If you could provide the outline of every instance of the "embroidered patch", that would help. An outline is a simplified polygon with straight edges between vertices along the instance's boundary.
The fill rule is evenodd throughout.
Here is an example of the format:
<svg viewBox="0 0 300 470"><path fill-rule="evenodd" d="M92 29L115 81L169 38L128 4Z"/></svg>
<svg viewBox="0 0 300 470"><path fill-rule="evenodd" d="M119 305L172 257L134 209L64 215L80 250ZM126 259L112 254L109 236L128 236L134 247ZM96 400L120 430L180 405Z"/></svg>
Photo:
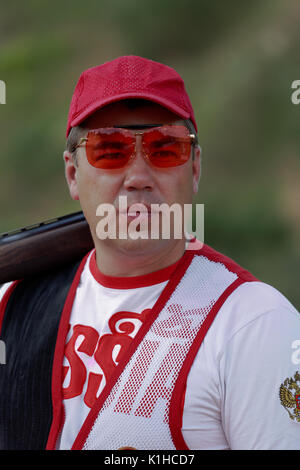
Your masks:
<svg viewBox="0 0 300 470"><path fill-rule="evenodd" d="M290 418L295 421L300 422L300 375L298 371L294 374L294 377L288 378L281 384L279 392L280 401L282 405L288 413Z"/></svg>

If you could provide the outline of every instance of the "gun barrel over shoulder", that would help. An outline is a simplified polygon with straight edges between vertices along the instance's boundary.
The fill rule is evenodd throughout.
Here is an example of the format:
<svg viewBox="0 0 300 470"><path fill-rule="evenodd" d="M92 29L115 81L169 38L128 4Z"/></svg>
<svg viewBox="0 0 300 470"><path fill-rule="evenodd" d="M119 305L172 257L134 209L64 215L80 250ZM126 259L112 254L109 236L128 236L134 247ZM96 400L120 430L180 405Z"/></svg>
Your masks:
<svg viewBox="0 0 300 470"><path fill-rule="evenodd" d="M14 280L21 279L25 277L39 274L79 259L92 249L94 245L89 227L82 211L42 222L34 225L28 226L6 233L0 234L0 284Z"/></svg>

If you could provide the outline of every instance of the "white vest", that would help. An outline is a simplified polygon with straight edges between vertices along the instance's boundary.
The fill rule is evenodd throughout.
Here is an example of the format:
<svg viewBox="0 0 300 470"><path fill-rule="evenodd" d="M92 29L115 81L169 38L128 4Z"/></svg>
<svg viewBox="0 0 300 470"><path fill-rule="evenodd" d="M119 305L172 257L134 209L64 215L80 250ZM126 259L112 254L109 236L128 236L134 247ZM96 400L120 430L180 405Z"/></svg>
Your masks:
<svg viewBox="0 0 300 470"><path fill-rule="evenodd" d="M197 252L191 252L177 270L153 308L153 312L142 326L111 381L103 391L96 404L91 411L74 444L72 449L92 450L96 449L113 450L125 448L132 448L140 450L158 450L187 449L181 431L182 410L186 381L190 368L208 329L226 298L243 282L255 279L252 275L231 261L214 251L205 253L205 249Z"/></svg>

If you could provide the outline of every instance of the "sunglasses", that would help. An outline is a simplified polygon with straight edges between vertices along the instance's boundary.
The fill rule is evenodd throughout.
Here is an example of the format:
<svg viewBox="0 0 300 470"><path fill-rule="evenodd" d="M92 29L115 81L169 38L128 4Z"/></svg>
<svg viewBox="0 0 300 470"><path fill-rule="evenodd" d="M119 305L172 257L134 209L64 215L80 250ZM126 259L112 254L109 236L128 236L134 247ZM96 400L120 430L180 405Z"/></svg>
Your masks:
<svg viewBox="0 0 300 470"><path fill-rule="evenodd" d="M196 135L190 133L189 129L183 125L145 125L141 126L108 127L90 130L85 138L81 138L75 149L79 147L85 143L86 154L89 163L96 168L105 169L119 169L124 167L135 157L137 140L141 139L144 156L154 167L161 168L175 167L184 164L189 160L191 152L191 146L196 144ZM145 126L150 128L145 130Z"/></svg>

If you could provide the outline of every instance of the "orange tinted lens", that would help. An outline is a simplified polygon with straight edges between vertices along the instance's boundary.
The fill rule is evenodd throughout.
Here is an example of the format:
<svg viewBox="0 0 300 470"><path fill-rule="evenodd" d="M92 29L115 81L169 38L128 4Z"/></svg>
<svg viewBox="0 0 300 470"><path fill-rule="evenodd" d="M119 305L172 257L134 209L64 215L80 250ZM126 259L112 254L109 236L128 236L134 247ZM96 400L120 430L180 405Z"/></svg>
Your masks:
<svg viewBox="0 0 300 470"><path fill-rule="evenodd" d="M188 129L184 126L162 126L162 127L144 132L143 141L144 150L153 165L157 167L170 167L182 165L188 161L191 150L191 141Z"/></svg>
<svg viewBox="0 0 300 470"><path fill-rule="evenodd" d="M121 168L126 165L134 151L135 145L135 138L129 131L112 128L104 128L95 130L89 131L86 144L86 152L89 163L96 168L107 169L116 169Z"/></svg>

